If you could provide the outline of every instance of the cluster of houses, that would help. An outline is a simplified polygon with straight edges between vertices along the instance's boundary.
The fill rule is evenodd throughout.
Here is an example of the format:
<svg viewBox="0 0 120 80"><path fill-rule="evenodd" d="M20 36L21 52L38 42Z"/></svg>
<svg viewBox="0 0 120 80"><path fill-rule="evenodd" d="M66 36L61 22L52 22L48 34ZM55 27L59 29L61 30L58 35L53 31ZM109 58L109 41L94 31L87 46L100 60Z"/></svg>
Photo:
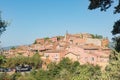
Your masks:
<svg viewBox="0 0 120 80"><path fill-rule="evenodd" d="M81 63L79 64L85 64L90 63L88 64L98 65L102 67L104 67L108 64L109 58L109 54L110 56L111 51L108 47L109 41L107 38L103 38L101 39L93 37L93 35L86 33L74 34L70 34L66 33L65 36L58 36L50 38L44 38L36 39L34 43L28 46L20 46L14 49L10 49L10 50L3 52L7 55L5 56L9 58L16 56L21 55L28 57L30 57L34 55L34 54L38 54L41 55L41 59L44 61L50 60L48 61L50 62L54 62L58 63L61 60L66 57L70 58L73 61L77 61Z"/></svg>

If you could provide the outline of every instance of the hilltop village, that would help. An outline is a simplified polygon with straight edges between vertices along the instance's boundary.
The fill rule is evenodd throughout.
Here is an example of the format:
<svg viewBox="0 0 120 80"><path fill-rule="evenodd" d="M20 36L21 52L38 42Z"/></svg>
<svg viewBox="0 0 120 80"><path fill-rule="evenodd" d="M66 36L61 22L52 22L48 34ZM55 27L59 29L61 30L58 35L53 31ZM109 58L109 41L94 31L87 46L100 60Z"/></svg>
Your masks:
<svg viewBox="0 0 120 80"><path fill-rule="evenodd" d="M107 38L98 38L91 34L85 33L76 34L72 34L66 33L65 36L58 36L50 38L46 37L47 38L40 38L36 39L34 43L30 45L26 46L19 46L15 48L11 48L10 50L4 51L4 55L5 54L7 58L15 57L20 55L28 57L32 57L34 54L38 54L40 55L42 60L48 64L51 62L55 62L57 63L64 58L68 57L70 59L73 61L77 61L80 62L81 66L83 64L88 64L98 65L104 68L108 63L109 61L109 56L111 51L108 47L109 41ZM44 63L43 66L44 68Z"/></svg>

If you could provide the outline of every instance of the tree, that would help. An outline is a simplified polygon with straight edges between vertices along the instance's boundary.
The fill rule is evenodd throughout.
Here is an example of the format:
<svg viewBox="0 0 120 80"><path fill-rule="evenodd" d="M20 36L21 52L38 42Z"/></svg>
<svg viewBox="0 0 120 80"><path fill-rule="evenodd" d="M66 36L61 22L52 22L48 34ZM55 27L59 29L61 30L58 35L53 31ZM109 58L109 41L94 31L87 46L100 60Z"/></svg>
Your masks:
<svg viewBox="0 0 120 80"><path fill-rule="evenodd" d="M74 75L71 80L102 80L100 79L101 75L101 71L99 66L95 66L88 64L86 65L82 65L78 67L77 68L77 69L74 73Z"/></svg>
<svg viewBox="0 0 120 80"><path fill-rule="evenodd" d="M103 39L103 37L104 36L100 35L95 34L97 35L91 34L92 36L92 38L96 39L94 38L99 39Z"/></svg>
<svg viewBox="0 0 120 80"><path fill-rule="evenodd" d="M111 7L113 2L116 2L116 0L89 0L90 2L89 6L88 7L89 10L93 10L99 8L100 8L101 11L105 11ZM120 34L120 20L118 20L114 23L112 33L113 35ZM120 36L116 36L118 37L114 37L113 40L115 42L115 46L114 47L117 52L120 52ZM115 6L113 12L115 14L120 13L120 0L118 0L118 4L116 5Z"/></svg>
<svg viewBox="0 0 120 80"><path fill-rule="evenodd" d="M15 47L10 48L13 50L14 50L17 48Z"/></svg>
<svg viewBox="0 0 120 80"><path fill-rule="evenodd" d="M107 69L105 69L108 74L107 77L111 79L112 80L119 80L120 78L120 53L116 52L118 51L112 51L114 52L110 55L110 59L109 64L106 68Z"/></svg>
<svg viewBox="0 0 120 80"><path fill-rule="evenodd" d="M36 69L37 68L41 68L42 62L40 55L37 53L36 53L31 57L30 57L28 62L29 62L31 66L32 66Z"/></svg>
<svg viewBox="0 0 120 80"><path fill-rule="evenodd" d="M105 11L109 8L110 8L113 2L117 0L89 0L90 2L88 9L92 10L95 9L100 8L101 11ZM114 14L119 13L120 13L120 0L118 2L118 4L114 7L115 11L114 9Z"/></svg>
<svg viewBox="0 0 120 80"><path fill-rule="evenodd" d="M113 41L115 43L114 47L117 52L120 52L120 35L116 36L114 36ZM116 22L115 23L113 27L112 34L115 35L120 34L120 20L119 20Z"/></svg>
<svg viewBox="0 0 120 80"><path fill-rule="evenodd" d="M115 43L114 47L115 51L114 49L113 52L111 54L109 60L110 58L109 64L106 68L106 72L103 74L106 74L107 78L106 76L107 79L115 80L119 80L120 78L120 34L119 36L120 32L120 20L118 20L114 23L112 33L114 35L113 39L114 45ZM88 8L89 9L91 10L99 8L102 10L100 11L105 11L109 8L110 8L113 2L116 2L116 0L89 0L90 2L90 4ZM113 11L114 14L120 13L120 0L117 0L118 2L117 6L116 4Z"/></svg>
<svg viewBox="0 0 120 80"><path fill-rule="evenodd" d="M1 10L0 12L0 37L1 35L4 31L5 31L8 24L5 20L2 20L1 15Z"/></svg>
<svg viewBox="0 0 120 80"><path fill-rule="evenodd" d="M6 62L6 60L5 56L1 55L0 56L0 66Z"/></svg>
<svg viewBox="0 0 120 80"><path fill-rule="evenodd" d="M5 20L2 20L1 15L1 10L0 12L0 36L1 38L1 34L5 31L8 24ZM3 52L0 46L0 52L2 53ZM1 43L1 42L0 41L0 43Z"/></svg>

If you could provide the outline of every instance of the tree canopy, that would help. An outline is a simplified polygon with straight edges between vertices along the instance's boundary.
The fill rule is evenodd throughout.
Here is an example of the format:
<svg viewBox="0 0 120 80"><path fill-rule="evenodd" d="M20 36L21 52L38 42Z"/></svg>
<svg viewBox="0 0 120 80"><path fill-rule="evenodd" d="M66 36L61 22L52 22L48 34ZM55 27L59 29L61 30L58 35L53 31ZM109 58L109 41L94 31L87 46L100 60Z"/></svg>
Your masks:
<svg viewBox="0 0 120 80"><path fill-rule="evenodd" d="M95 9L100 8L101 11L105 11L113 5L111 4L117 0L89 0L90 2L89 7L88 5L88 9L92 10ZM116 6L115 4L114 10L114 14L119 13L120 13L120 0L118 0L118 4Z"/></svg>
<svg viewBox="0 0 120 80"><path fill-rule="evenodd" d="M115 14L120 13L120 0L89 0L90 2L90 3L88 7L89 10L92 10L100 8L101 11L105 11L111 7L111 6L115 6L114 7L113 13ZM114 49L118 52L120 52L120 36L114 36L120 34L120 20L118 20L114 23L113 28L114 29L110 32L114 35L113 40L114 44L115 43ZM117 5L113 5L114 1L115 2L119 3Z"/></svg>
<svg viewBox="0 0 120 80"><path fill-rule="evenodd" d="M0 37L1 35L4 31L5 31L8 24L5 20L2 20L1 15L1 10L0 12Z"/></svg>

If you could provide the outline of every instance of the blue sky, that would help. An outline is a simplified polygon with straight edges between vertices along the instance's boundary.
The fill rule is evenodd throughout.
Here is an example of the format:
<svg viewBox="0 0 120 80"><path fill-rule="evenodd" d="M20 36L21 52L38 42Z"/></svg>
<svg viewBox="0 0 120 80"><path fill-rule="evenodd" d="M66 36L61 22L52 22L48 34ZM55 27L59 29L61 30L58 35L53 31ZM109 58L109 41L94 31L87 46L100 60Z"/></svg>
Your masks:
<svg viewBox="0 0 120 80"><path fill-rule="evenodd" d="M6 46L20 45L27 44L32 44L36 38L49 37L55 36L58 35L64 35L66 32L67 31L72 34L77 33L81 33L85 32L95 34L99 34L109 38L110 40L112 36L111 33L112 27L115 21L119 19L118 14L116 15L113 14L113 7L112 7L105 12L100 12L100 10L99 9L95 10L92 11L88 10L89 0L0 0L0 9L2 12L2 18L12 23L7 27L7 29L2 35L0 39L2 43L1 42L1 46L5 47Z"/></svg>

